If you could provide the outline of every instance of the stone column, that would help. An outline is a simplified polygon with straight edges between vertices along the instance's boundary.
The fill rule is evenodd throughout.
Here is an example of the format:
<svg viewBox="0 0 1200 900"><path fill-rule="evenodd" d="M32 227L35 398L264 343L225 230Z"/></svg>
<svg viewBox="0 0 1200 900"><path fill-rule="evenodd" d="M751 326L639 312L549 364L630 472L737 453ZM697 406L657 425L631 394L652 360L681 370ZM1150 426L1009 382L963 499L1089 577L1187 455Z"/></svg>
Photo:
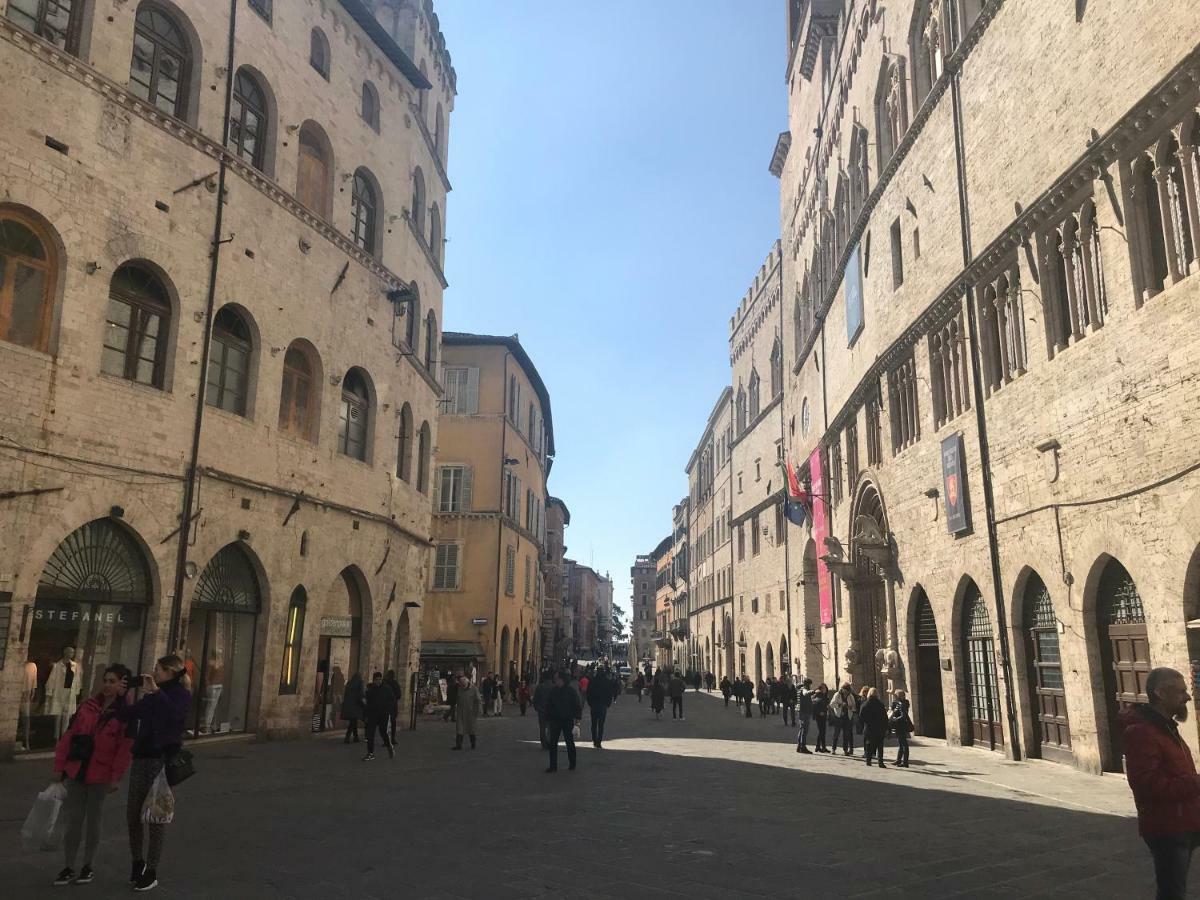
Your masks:
<svg viewBox="0 0 1200 900"><path fill-rule="evenodd" d="M1178 247L1176 237L1169 186L1170 178L1170 169L1165 166L1158 166L1152 171L1158 188L1160 218L1163 231L1164 246L1167 258L1168 268L1172 283L1178 282L1183 276L1179 266Z"/></svg>

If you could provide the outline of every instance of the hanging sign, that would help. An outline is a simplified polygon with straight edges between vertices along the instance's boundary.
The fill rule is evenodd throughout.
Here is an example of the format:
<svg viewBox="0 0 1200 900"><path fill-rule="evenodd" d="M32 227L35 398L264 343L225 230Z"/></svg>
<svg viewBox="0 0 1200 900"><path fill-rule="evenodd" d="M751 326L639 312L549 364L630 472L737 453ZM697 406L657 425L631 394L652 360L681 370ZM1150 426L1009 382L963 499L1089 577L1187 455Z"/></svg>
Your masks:
<svg viewBox="0 0 1200 900"><path fill-rule="evenodd" d="M353 636L353 618L349 616L324 616L320 619L319 628L319 635L323 637L332 637L349 638Z"/></svg>
<svg viewBox="0 0 1200 900"><path fill-rule="evenodd" d="M947 526L949 533L957 535L971 530L967 492L967 480L964 459L964 448L962 432L944 438L941 444L941 453L943 476L943 493Z"/></svg>
<svg viewBox="0 0 1200 900"><path fill-rule="evenodd" d="M828 507L825 499L827 491L823 472L821 451L819 447L810 455L809 466L812 491L812 505L813 515L812 534L817 550L817 575L820 616L822 625L832 625L834 618L833 594L831 574L826 563L821 559L825 551L825 540L828 535Z"/></svg>

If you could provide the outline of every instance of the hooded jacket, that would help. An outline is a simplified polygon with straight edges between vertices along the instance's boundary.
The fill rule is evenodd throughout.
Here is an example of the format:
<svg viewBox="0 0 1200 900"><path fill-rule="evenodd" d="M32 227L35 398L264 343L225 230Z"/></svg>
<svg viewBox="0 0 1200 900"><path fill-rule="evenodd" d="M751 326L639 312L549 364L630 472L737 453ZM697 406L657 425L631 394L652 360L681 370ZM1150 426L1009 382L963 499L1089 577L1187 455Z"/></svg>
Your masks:
<svg viewBox="0 0 1200 900"><path fill-rule="evenodd" d="M108 709L104 708L101 696L97 695L86 700L76 713L69 728L61 737L56 747L54 771L71 779L78 779L82 761L68 759L72 737L76 735L92 735L94 748L84 771L83 784L117 784L130 764L133 741L127 734L127 726L116 717L117 709L127 704L123 697L116 697Z"/></svg>
<svg viewBox="0 0 1200 900"><path fill-rule="evenodd" d="M1117 721L1123 729L1126 774L1138 809L1139 832L1148 837L1200 831L1200 781L1191 752L1179 734L1177 724L1147 705L1137 705L1123 712Z"/></svg>
<svg viewBox="0 0 1200 900"><path fill-rule="evenodd" d="M144 695L135 704L122 706L117 709L115 716L121 722L137 721L138 728L133 747L133 756L140 759L149 758L162 758L175 748L181 746L192 695L180 682L180 678L176 677L159 685L159 690Z"/></svg>

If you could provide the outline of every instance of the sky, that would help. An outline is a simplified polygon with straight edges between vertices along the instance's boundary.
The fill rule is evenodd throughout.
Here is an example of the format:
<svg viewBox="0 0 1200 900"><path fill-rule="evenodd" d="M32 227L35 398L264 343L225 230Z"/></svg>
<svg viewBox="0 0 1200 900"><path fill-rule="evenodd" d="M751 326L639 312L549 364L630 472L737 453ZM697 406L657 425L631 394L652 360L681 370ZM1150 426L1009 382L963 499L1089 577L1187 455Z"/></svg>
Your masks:
<svg viewBox="0 0 1200 900"><path fill-rule="evenodd" d="M571 509L566 555L613 577L615 600L630 609L630 568L636 555L650 552L671 530L671 508L688 493L685 468L723 386L729 382L728 321L779 234L778 181L767 171L778 133L786 128L784 0L611 0L603 5L570 0L434 0L457 75L458 93L449 126L449 178L444 329L519 336L549 390L557 453L547 488Z"/></svg>

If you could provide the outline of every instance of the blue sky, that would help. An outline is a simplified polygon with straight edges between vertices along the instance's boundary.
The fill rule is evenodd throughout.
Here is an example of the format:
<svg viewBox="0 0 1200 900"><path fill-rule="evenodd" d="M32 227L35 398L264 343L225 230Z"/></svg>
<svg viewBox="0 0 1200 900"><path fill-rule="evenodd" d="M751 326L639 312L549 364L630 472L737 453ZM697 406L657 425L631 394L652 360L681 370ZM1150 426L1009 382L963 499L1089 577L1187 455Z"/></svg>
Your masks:
<svg viewBox="0 0 1200 900"><path fill-rule="evenodd" d="M454 189L448 200L446 330L519 335L551 392L557 453L548 487L571 508L567 555L613 576L616 599L628 608L633 556L650 551L671 530L671 508L687 491L684 467L723 385L728 382L728 320L778 235L778 182L767 170L777 134L786 128L784 0L616 0L602 5L569 0L437 0L435 5L458 75L459 91L449 130L449 173Z"/></svg>

